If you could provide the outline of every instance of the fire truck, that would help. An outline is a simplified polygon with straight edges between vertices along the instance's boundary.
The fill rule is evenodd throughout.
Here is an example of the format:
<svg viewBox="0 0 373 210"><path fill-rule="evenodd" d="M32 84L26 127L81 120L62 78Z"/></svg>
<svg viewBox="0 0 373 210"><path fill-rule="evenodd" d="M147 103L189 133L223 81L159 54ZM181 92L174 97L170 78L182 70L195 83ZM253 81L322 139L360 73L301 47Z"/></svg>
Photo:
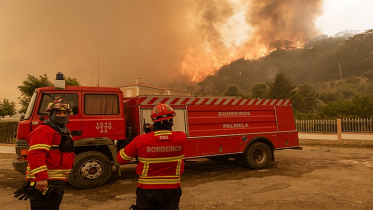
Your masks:
<svg viewBox="0 0 373 210"><path fill-rule="evenodd" d="M185 159L200 158L207 158L213 161L223 161L233 158L245 168L260 169L267 168L274 159L274 150L289 149L300 149L298 135L295 125L290 100L276 99L244 99L232 97L204 97L160 95L125 98L120 88L107 87L66 86L60 74L55 82L55 87L36 88L25 114L21 119L18 125L16 149L17 158L13 161L13 168L18 172L25 173L27 162L27 154L29 146L26 140L27 136L48 117L46 110L47 105L56 97L60 97L72 104L72 109L67 126L73 136L76 158L68 180L71 185L79 189L86 189L100 186L107 182L114 168L120 177L120 166L116 159L117 152L131 141L136 136L144 133L143 128L144 123L151 123L150 117L152 108L159 103L164 103L172 106L177 115L174 119L173 130L185 132L188 138Z"/></svg>

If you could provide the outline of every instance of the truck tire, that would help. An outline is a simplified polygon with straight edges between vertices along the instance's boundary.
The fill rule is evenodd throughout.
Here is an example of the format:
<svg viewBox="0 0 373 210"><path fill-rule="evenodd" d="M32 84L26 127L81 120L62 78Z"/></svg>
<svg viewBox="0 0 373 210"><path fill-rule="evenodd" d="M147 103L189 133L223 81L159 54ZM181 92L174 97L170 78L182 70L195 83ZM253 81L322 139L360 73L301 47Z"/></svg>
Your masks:
<svg viewBox="0 0 373 210"><path fill-rule="evenodd" d="M94 188L102 185L107 182L111 175L112 171L112 167L110 159L104 154L100 152L94 151L89 151L80 153L76 156L72 171L69 175L68 182L74 187L78 189L85 189Z"/></svg>
<svg viewBox="0 0 373 210"><path fill-rule="evenodd" d="M262 142L254 142L249 148L246 154L239 155L236 159L236 160L242 167L256 169L260 169L267 168L269 165L272 159L272 153L270 147L266 144Z"/></svg>

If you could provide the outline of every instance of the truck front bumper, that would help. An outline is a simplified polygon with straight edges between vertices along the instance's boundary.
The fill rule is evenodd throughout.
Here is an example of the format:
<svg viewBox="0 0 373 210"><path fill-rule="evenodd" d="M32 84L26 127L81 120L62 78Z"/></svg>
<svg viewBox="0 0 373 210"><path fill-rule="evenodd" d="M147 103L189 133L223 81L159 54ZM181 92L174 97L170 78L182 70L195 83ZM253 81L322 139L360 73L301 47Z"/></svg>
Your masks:
<svg viewBox="0 0 373 210"><path fill-rule="evenodd" d="M25 174L28 162L29 161L22 160L18 160L17 158L13 160L13 167L16 171L21 173L24 174Z"/></svg>
<svg viewBox="0 0 373 210"><path fill-rule="evenodd" d="M19 140L17 139L15 143L15 148L17 156L18 157L13 160L13 168L18 172L25 174L28 162L27 159L27 152L29 148L29 146L26 140Z"/></svg>

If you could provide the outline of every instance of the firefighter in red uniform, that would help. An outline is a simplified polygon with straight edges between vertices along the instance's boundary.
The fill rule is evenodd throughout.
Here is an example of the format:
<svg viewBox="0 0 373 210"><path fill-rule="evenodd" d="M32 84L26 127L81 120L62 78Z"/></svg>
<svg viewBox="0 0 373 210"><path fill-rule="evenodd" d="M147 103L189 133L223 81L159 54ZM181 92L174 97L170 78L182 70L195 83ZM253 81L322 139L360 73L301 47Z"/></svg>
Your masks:
<svg viewBox="0 0 373 210"><path fill-rule="evenodd" d="M182 192L180 186L180 176L183 172L184 168L184 157L187 138L185 133L180 131L172 131L173 119L176 115L175 111L167 104L159 104L152 109L151 118L153 122L153 131L140 135L135 138L124 148L118 152L117 159L119 163L124 164L130 162L132 158L138 156L138 164L136 170L139 176L138 187L136 191L137 199L135 208L139 210L156 210L160 209L171 210L177 210Z"/></svg>
<svg viewBox="0 0 373 210"><path fill-rule="evenodd" d="M71 110L70 104L69 104L61 99L58 99L48 105L47 110L49 117L43 124L39 126L28 136L27 141L30 146L28 154L28 164L26 174L27 181L22 188L15 192L15 197L19 197L20 200L30 198L31 210L58 210L62 200L64 192L64 186L69 173L72 168L75 157L73 142L70 132L65 125L67 124Z"/></svg>

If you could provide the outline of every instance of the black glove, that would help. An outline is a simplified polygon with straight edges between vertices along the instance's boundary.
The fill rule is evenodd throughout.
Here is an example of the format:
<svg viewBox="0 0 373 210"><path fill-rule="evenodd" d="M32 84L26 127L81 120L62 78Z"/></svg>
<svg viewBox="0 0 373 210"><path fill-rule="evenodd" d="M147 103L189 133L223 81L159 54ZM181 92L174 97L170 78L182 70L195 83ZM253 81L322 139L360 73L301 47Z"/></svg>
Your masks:
<svg viewBox="0 0 373 210"><path fill-rule="evenodd" d="M37 190L35 189L36 183L37 182L32 182L28 181L24 183L22 188L19 189L14 192L14 197L19 199L20 200L26 200L30 198ZM48 185L47 189L41 193L43 194L41 195L45 196L46 199L49 199L52 195L54 193L63 193L63 188L59 186L53 185Z"/></svg>
<svg viewBox="0 0 373 210"><path fill-rule="evenodd" d="M52 195L54 193L60 193L62 192L63 194L63 188L59 186L53 185L48 185L47 189L41 193L43 194L41 195L45 196L46 199L49 199Z"/></svg>
<svg viewBox="0 0 373 210"><path fill-rule="evenodd" d="M19 189L14 192L14 197L19 199L20 200L26 200L30 198L36 191L35 187L36 183L37 182L33 182L27 181L23 184L23 187Z"/></svg>

